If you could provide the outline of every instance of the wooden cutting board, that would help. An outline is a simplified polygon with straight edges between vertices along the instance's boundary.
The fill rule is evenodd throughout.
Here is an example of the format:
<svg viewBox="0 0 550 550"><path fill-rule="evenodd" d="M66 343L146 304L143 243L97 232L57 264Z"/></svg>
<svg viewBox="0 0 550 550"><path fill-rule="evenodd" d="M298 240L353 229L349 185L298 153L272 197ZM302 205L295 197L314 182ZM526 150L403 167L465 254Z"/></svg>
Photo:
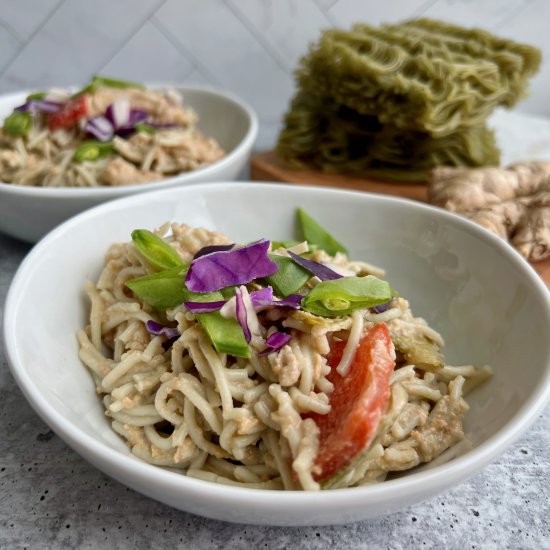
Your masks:
<svg viewBox="0 0 550 550"><path fill-rule="evenodd" d="M250 165L250 178L255 181L277 181L296 184L343 188L395 196L427 202L427 183L391 183L382 181L369 177L353 175L332 174L313 169L299 170L290 168L278 159L273 151L256 154L252 157ZM531 264L550 288L550 259L539 262L532 262Z"/></svg>

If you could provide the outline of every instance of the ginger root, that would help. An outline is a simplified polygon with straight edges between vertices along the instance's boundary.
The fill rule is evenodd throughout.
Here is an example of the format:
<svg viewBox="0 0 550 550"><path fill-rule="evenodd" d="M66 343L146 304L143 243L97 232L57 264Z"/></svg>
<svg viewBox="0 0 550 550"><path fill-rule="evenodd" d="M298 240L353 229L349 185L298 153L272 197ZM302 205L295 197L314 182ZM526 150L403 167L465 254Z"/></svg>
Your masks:
<svg viewBox="0 0 550 550"><path fill-rule="evenodd" d="M433 170L428 189L428 198L430 203L465 216L508 241L528 260L537 261L550 257L550 162L525 162L512 165L506 168L490 167L473 169L463 168L440 167Z"/></svg>

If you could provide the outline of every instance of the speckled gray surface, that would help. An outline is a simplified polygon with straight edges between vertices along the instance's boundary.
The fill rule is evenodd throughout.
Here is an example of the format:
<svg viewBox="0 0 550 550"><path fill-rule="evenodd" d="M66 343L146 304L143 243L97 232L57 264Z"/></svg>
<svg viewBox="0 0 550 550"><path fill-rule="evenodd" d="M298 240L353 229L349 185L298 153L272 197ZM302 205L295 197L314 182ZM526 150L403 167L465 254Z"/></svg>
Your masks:
<svg viewBox="0 0 550 550"><path fill-rule="evenodd" d="M550 406L546 409L527 434L500 458L466 483L439 497L390 516L343 526L291 528L236 525L205 519L175 510L138 494L102 474L65 445L36 415L25 400L11 375L2 349L0 353L0 511L0 548L14 549L87 548L222 548L228 550L243 548L293 549L306 548L362 548L377 549L448 548L453 549L520 548L537 549L550 548L550 457ZM0 300L2 315L5 297L11 278L30 246L0 235Z"/></svg>

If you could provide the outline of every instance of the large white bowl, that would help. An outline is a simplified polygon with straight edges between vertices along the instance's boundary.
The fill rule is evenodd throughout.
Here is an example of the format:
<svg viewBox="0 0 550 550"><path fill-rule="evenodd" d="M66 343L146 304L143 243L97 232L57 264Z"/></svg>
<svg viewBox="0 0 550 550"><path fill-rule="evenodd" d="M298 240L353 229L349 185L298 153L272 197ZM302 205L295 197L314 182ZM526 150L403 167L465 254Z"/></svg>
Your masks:
<svg viewBox="0 0 550 550"><path fill-rule="evenodd" d="M227 154L223 159L208 166L174 176L160 181L113 187L83 188L53 188L16 185L0 182L0 231L30 242L35 242L57 225L75 214L105 201L156 189L174 188L193 183L234 180L240 175L247 162L258 131L258 122L256 114L245 102L231 94L198 87L170 86L151 86L157 88L169 87L182 92L186 104L195 110L199 117L198 127L208 136L215 138ZM0 96L0 124L12 112L13 108L24 103L28 91Z"/></svg>
<svg viewBox="0 0 550 550"><path fill-rule="evenodd" d="M391 512L441 492L471 476L497 456L528 428L546 402L550 392L550 302L548 291L531 267L507 244L472 223L441 210L408 201L346 191L252 183L218 183L184 187L129 197L99 206L69 220L46 236L26 257L12 282L5 308L4 341L12 372L29 402L58 435L95 466L134 489L177 508L213 518L245 523L290 525L343 523ZM492 364L495 376L467 398L471 405L465 428L475 448L449 463L376 485L314 493L253 490L216 485L144 463L131 455L121 438L111 430L90 375L78 359L75 331L86 323L87 303L82 289L85 279L98 277L108 244L128 240L132 228L154 228L169 219L223 231L239 242L265 237L281 240L293 237L295 210L300 205L349 246L352 256L383 266L392 285L411 302L414 311L447 337L446 355L450 364Z"/></svg>

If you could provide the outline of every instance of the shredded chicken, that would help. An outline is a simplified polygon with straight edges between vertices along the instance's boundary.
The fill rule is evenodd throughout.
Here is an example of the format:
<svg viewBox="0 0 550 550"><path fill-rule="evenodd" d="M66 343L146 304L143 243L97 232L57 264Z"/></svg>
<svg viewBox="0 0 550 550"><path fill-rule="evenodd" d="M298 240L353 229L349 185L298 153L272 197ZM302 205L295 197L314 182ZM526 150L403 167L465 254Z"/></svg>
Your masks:
<svg viewBox="0 0 550 550"><path fill-rule="evenodd" d="M157 180L162 179L162 175L154 172L144 172L134 165L120 157L116 157L107 164L102 173L102 180L106 183L113 186L124 185Z"/></svg>
<svg viewBox="0 0 550 550"><path fill-rule="evenodd" d="M95 92L91 94L90 103L92 115L100 115L104 114L108 106L116 101L123 100L129 101L131 108L144 111L151 114L154 118L154 122L162 124L194 125L197 120L196 114L190 110L183 110L181 99L178 103L174 95L166 96L163 92L133 88L120 89L108 87L99 87Z"/></svg>

